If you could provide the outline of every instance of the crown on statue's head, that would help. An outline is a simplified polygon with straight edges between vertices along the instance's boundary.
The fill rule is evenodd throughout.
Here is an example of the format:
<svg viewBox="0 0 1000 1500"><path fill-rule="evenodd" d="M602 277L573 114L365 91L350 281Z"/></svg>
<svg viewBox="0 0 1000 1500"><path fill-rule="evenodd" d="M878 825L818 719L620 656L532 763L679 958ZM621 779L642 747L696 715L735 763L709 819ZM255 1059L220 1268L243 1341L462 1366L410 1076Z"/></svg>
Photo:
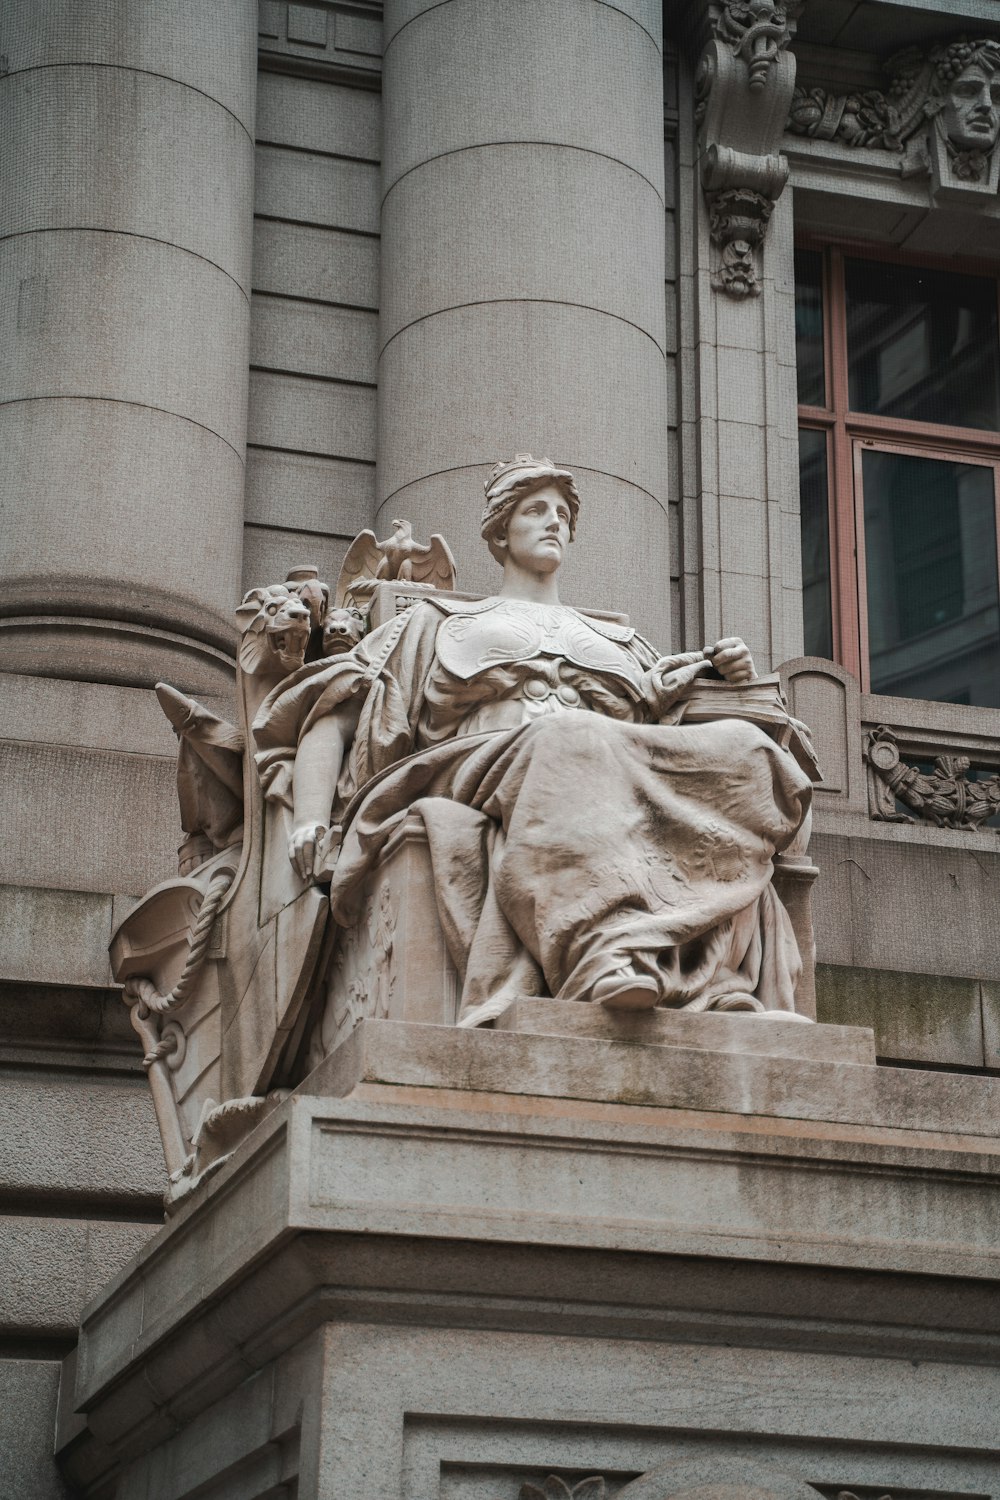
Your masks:
<svg viewBox="0 0 1000 1500"><path fill-rule="evenodd" d="M556 466L548 456L537 460L529 453L518 453L513 459L499 461L493 468L484 484L486 503L482 518L482 534L486 538L501 525L516 502L533 490L549 483L556 485L566 497L571 512L570 535L574 535L580 504L580 500L572 474L567 470Z"/></svg>

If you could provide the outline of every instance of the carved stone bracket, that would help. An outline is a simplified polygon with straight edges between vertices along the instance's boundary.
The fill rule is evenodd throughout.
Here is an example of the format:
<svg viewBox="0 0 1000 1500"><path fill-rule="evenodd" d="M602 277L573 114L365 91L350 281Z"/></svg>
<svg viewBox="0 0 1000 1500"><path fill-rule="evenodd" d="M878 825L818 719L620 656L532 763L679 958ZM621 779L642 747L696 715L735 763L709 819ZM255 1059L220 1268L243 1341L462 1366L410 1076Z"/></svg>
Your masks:
<svg viewBox="0 0 1000 1500"><path fill-rule="evenodd" d="M943 828L976 830L1000 811L1000 774L977 780L970 780L971 761L966 755L941 754L934 757L932 770L927 772L903 759L897 739L888 728L880 725L866 735L864 753L868 773L869 807L872 818L878 821L911 823L921 821ZM912 809L915 817L900 811L897 802Z"/></svg>
<svg viewBox="0 0 1000 1500"><path fill-rule="evenodd" d="M794 88L787 128L791 133L823 141L835 141L848 148L869 147L898 155L902 176L931 175L935 198L973 202L995 197L1000 179L1000 41L961 37L923 53L913 47L886 59L886 89L837 94L818 86Z"/></svg>
<svg viewBox="0 0 1000 1500"><path fill-rule="evenodd" d="M696 112L700 127L701 178L710 216L710 236L720 255L711 284L735 298L760 294L760 252L775 203L788 180L788 164L779 149L795 82L795 59L788 49L803 0L710 0L705 13L708 33L696 74Z"/></svg>

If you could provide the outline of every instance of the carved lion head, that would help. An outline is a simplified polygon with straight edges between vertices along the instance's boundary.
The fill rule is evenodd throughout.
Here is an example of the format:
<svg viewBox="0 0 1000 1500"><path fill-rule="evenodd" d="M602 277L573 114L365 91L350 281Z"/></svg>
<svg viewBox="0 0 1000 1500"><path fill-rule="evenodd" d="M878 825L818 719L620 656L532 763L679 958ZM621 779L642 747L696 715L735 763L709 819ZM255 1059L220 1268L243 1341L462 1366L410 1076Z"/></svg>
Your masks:
<svg viewBox="0 0 1000 1500"><path fill-rule="evenodd" d="M251 589L236 612L241 631L239 658L243 671L250 675L291 673L303 665L311 627L311 616L308 607L284 584Z"/></svg>

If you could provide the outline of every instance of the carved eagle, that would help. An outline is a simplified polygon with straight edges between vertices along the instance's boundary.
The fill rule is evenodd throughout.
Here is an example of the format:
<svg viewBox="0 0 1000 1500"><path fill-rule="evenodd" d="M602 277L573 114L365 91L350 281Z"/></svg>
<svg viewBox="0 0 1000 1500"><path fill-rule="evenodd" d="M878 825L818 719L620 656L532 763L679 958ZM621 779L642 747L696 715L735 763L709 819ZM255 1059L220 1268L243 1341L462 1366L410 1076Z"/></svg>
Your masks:
<svg viewBox="0 0 1000 1500"><path fill-rule="evenodd" d="M454 590L457 568L448 544L440 534L433 534L429 544L418 543L413 537L411 522L395 518L390 536L380 542L371 530L363 530L353 541L344 560L335 593L335 606L344 606L349 594L369 593L375 582L400 580L430 589Z"/></svg>

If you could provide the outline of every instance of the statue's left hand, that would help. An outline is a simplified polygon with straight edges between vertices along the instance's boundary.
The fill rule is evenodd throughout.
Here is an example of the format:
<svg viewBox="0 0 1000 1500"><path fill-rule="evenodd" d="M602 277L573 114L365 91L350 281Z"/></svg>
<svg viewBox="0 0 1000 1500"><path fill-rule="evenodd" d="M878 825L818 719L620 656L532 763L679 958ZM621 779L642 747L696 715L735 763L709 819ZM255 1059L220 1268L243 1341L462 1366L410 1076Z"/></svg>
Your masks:
<svg viewBox="0 0 1000 1500"><path fill-rule="evenodd" d="M704 655L725 680L735 685L744 685L754 680L757 675L749 649L739 637L728 637L719 641L713 646L705 648Z"/></svg>

